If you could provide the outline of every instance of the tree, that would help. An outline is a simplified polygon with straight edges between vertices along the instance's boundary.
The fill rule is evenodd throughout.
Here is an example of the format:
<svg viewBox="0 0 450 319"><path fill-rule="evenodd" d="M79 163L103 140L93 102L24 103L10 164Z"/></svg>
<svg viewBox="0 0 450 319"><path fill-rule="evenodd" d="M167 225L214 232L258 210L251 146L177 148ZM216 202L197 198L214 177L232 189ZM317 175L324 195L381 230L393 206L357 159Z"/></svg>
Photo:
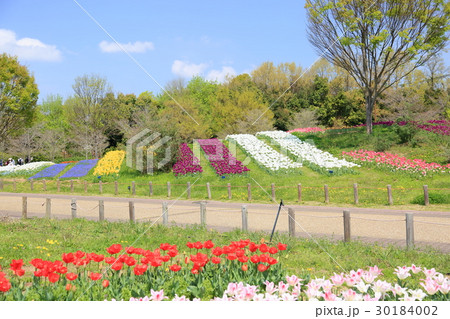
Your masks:
<svg viewBox="0 0 450 319"><path fill-rule="evenodd" d="M24 128L31 126L35 117L37 100L39 92L33 76L29 72L27 68L19 63L16 57L12 57L4 53L0 55L0 140L5 140L7 136L19 134Z"/></svg>
<svg viewBox="0 0 450 319"><path fill-rule="evenodd" d="M107 145L107 138L105 134L105 121L109 119L105 108L102 107L102 101L106 95L111 89L107 82L107 80L96 75L86 75L76 78L73 87L75 93L74 97L66 100L65 107L68 120L71 126L71 131L73 140L85 153L86 157L91 153L95 158L99 157Z"/></svg>
<svg viewBox="0 0 450 319"><path fill-rule="evenodd" d="M372 115L377 98L388 88L408 74L425 63L435 54L445 47L448 40L447 30L449 30L450 8L448 1L440 0L376 0L372 1L360 0L307 0L306 4L308 19L308 36L311 43L326 60L348 71L363 90L366 104L366 117L367 133L372 134ZM406 66L403 72L399 74L395 71Z"/></svg>

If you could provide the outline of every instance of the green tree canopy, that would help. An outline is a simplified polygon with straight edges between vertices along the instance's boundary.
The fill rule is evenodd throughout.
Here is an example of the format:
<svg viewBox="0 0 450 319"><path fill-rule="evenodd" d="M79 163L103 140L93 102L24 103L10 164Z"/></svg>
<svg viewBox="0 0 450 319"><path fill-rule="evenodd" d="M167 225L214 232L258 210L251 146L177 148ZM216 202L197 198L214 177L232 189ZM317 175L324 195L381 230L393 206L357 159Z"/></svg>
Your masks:
<svg viewBox="0 0 450 319"><path fill-rule="evenodd" d="M5 140L8 135L16 135L22 132L25 127L31 126L36 114L36 106L39 92L34 78L26 67L20 64L17 58L8 55L4 53L0 55L0 140Z"/></svg>
<svg viewBox="0 0 450 319"><path fill-rule="evenodd" d="M448 40L447 30L449 30L450 8L449 2L444 0L375 0L371 1L361 0L307 0L306 5L308 17L308 35L310 41L320 54L330 62L348 71L363 90L366 103L366 121L368 134L372 133L372 114L377 98L388 88L408 74L425 63L435 54L445 47ZM403 73L396 72L399 68L403 68Z"/></svg>

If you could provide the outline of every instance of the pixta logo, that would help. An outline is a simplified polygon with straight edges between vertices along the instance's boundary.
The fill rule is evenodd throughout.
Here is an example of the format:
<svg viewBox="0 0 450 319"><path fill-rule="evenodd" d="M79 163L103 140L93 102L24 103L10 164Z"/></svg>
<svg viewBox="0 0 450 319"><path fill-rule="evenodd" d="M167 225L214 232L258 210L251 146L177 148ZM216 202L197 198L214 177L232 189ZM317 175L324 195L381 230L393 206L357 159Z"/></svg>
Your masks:
<svg viewBox="0 0 450 319"><path fill-rule="evenodd" d="M167 142L171 140L171 137L167 136L161 136L161 133L152 131L148 129L145 129L132 137L127 141L126 160L127 167L133 168L141 172L144 172L152 176L155 168L160 169L170 161L171 157L171 149L166 145L163 158L157 161L157 154L161 152L160 148L164 146Z"/></svg>

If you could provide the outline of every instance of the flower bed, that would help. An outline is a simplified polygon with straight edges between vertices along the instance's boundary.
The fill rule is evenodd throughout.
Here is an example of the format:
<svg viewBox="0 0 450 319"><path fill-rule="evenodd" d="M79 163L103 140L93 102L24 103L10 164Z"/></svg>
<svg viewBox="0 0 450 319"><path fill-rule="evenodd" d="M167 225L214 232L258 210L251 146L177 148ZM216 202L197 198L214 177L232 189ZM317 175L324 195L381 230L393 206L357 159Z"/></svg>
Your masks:
<svg viewBox="0 0 450 319"><path fill-rule="evenodd" d="M183 294L193 298L203 298L208 295L215 297L222 296L229 282L245 280L251 284L260 284L269 277L280 281L285 277L277 258L288 247L281 243L270 247L266 243L256 244L248 240L233 241L228 245L218 247L210 240L203 242L189 242L181 249L190 251L180 254L178 246L163 242L155 250L133 247L123 247L118 243L106 248L107 255L80 251L63 253L61 259L52 261L35 258L28 262L35 268L29 271L23 259L11 261L9 270L0 273L0 300L72 300L80 298L84 300L128 299L132 296L144 296L151 289L157 291L163 289L172 297ZM23 276L32 278L34 284L25 286Z"/></svg>
<svg viewBox="0 0 450 319"><path fill-rule="evenodd" d="M73 167L60 177L61 178L75 178L82 177L86 176L91 169L97 164L98 160L99 159L92 159L90 160L83 160L76 163Z"/></svg>
<svg viewBox="0 0 450 319"><path fill-rule="evenodd" d="M450 172L450 164L442 165L435 163L428 163L420 159L416 159L412 160L395 154L371 151L361 149L356 151L346 152L344 150L343 154L362 164L370 163L371 165L375 164L378 167L394 172L405 172L413 174L426 175L432 173L446 173Z"/></svg>
<svg viewBox="0 0 450 319"><path fill-rule="evenodd" d="M302 167L302 163L297 163L293 161L288 157L278 152L265 143L254 136L249 134L228 135L225 139L236 142L243 150L246 153L256 161L262 167L271 171L277 171L285 169L287 170Z"/></svg>
<svg viewBox="0 0 450 319"><path fill-rule="evenodd" d="M303 133L308 133L323 132L327 130L325 128L315 127L309 127L307 128L298 128L288 131L288 133L298 132Z"/></svg>
<svg viewBox="0 0 450 319"><path fill-rule="evenodd" d="M217 139L199 139L197 141L206 155L211 165L215 170L217 175L234 174L240 174L244 173L249 170L247 167L243 166L241 162L239 161L233 156L225 145Z"/></svg>
<svg viewBox="0 0 450 319"><path fill-rule="evenodd" d="M302 141L293 135L292 134L280 131L266 131L257 133L257 135L268 137L274 141L289 152L303 161L311 168L320 172L325 173L332 169L335 174L337 170L359 166L355 163L349 162L344 159L339 159L327 152L320 150L313 145Z"/></svg>
<svg viewBox="0 0 450 319"><path fill-rule="evenodd" d="M97 165L94 170L93 175L96 176L104 176L114 174L118 174L123 161L125 157L125 151L108 151L102 159L99 160Z"/></svg>
<svg viewBox="0 0 450 319"><path fill-rule="evenodd" d="M0 166L0 174L18 174L16 173L24 174L31 173L34 171L41 170L42 168L55 164L52 162L47 162L43 161L41 162L35 162L29 163L22 165L16 165Z"/></svg>
<svg viewBox="0 0 450 319"><path fill-rule="evenodd" d="M190 147L186 143L182 143L179 147L178 153L177 160L173 167L173 171L175 176L190 174L201 173L203 170L199 162L199 158L195 157Z"/></svg>
<svg viewBox="0 0 450 319"><path fill-rule="evenodd" d="M63 164L55 164L51 166L44 169L31 177L29 178L31 179L44 178L51 178L55 177L61 173L69 164L67 163Z"/></svg>

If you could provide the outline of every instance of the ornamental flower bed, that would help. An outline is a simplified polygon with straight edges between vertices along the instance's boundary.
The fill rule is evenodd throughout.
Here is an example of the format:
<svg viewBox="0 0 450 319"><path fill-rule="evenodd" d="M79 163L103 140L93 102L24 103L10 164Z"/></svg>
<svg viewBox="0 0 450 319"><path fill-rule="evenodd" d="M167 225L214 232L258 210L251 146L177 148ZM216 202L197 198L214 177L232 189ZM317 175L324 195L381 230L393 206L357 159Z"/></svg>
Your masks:
<svg viewBox="0 0 450 319"><path fill-rule="evenodd" d="M270 246L264 243L258 244L247 240L233 241L228 245L216 246L212 241L198 242L187 242L185 248L165 243L160 244L158 248L152 250L134 247L123 247L119 244L114 244L107 248L104 254L80 251L63 253L61 259L52 261L35 258L27 262L21 259L11 261L9 269L4 269L0 274L0 300L100 300L123 299L128 300L132 297L143 297L152 290L157 291L164 290L167 295L173 298L180 294L192 298L208 299L222 296L229 283L236 281L244 281L257 286L266 280L279 281L285 277L277 258L288 246L279 242L276 246ZM180 250L189 250L181 254Z"/></svg>
<svg viewBox="0 0 450 319"><path fill-rule="evenodd" d="M322 132L326 131L326 129L318 127L309 127L307 128L298 128L288 131L288 133L298 132L303 133L309 133Z"/></svg>
<svg viewBox="0 0 450 319"><path fill-rule="evenodd" d="M266 280L263 287L244 283L229 283L222 297L215 297L212 301L414 301L431 300L438 301L449 300L450 280L441 273L437 272L434 268L430 269L418 267L413 264L412 266L397 267L394 272L399 280L395 284L379 279L383 274L377 266L371 267L367 270L360 269L352 270L348 273L335 274L329 278L318 278L308 281L294 275L286 276L284 281L276 283ZM164 295L164 291L151 291L151 297L131 298L130 301L160 301L169 298ZM176 296L172 301L185 301L190 300L185 296ZM417 279L419 276L420 286L411 284L411 278Z"/></svg>
<svg viewBox="0 0 450 319"><path fill-rule="evenodd" d="M53 162L47 162L44 161L40 162L35 162L29 163L22 165L16 165L0 166L0 175L5 174L13 174L18 173L23 174L32 173L33 171L40 170L43 168L54 164Z"/></svg>
<svg viewBox="0 0 450 319"><path fill-rule="evenodd" d="M339 170L343 171L342 169L354 167L359 165L349 162L344 159L339 159L327 152L321 150L311 144L301 141L300 139L289 133L278 131L266 131L257 133L257 135L268 137L292 154L302 160L311 168L318 171L318 172L327 173L332 169L335 174Z"/></svg>
<svg viewBox="0 0 450 319"><path fill-rule="evenodd" d="M199 158L195 157L190 147L186 143L182 143L179 147L178 153L177 160L173 167L173 171L175 176L199 173L204 172L199 162Z"/></svg>
<svg viewBox="0 0 450 319"><path fill-rule="evenodd" d="M86 176L91 169L97 164L98 160L99 159L93 159L89 160L82 160L78 162L70 169L64 174L59 178L75 178L82 177Z"/></svg>
<svg viewBox="0 0 450 319"><path fill-rule="evenodd" d="M262 167L271 171L287 170L302 167L302 163L297 163L293 161L288 157L278 152L264 142L260 140L254 136L249 134L238 134L226 136L226 139L234 142L238 144L243 150L246 153L256 161Z"/></svg>
<svg viewBox="0 0 450 319"><path fill-rule="evenodd" d="M442 165L435 163L428 163L420 159L416 159L412 160L392 153L377 152L360 149L356 151L346 152L344 150L343 154L362 164L368 164L394 172L404 172L417 175L425 176L431 173L450 173L450 164Z"/></svg>
<svg viewBox="0 0 450 319"><path fill-rule="evenodd" d="M61 173L69 164L67 163L63 164L55 164L51 166L44 169L31 177L29 178L31 179L44 178L51 178L55 177Z"/></svg>
<svg viewBox="0 0 450 319"><path fill-rule="evenodd" d="M93 175L96 176L104 176L113 174L117 174L120 172L120 168L125 157L125 151L108 151L102 159L99 160L97 165L94 170Z"/></svg>
<svg viewBox="0 0 450 319"><path fill-rule="evenodd" d="M199 139L197 141L206 155L211 165L215 170L217 175L234 174L241 174L250 170L245 166L233 156L225 145L217 139Z"/></svg>

